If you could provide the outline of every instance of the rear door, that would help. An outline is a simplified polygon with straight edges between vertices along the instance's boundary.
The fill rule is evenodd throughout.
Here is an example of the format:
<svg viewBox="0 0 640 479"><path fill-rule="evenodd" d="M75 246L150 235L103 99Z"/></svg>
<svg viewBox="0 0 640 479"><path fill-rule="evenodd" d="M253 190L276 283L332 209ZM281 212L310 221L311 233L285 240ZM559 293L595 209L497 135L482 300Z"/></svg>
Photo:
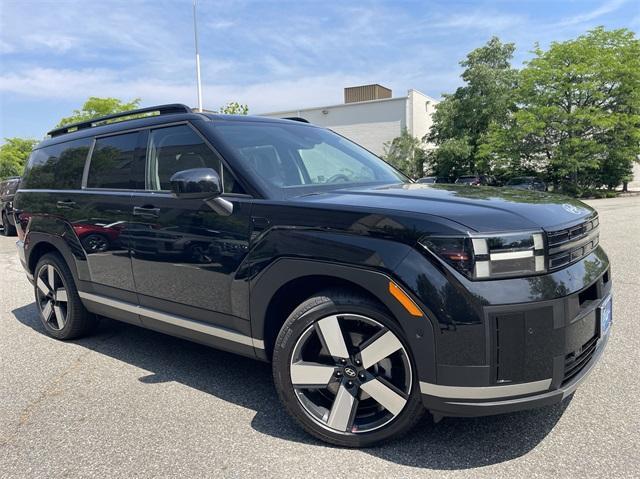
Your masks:
<svg viewBox="0 0 640 479"><path fill-rule="evenodd" d="M97 137L93 145L91 156L84 174L82 195L73 199L73 204L69 206L69 216L72 227L78 238L87 257L87 274L94 293L137 303L131 263L129 241L129 232L132 227L132 193L144 189L145 181L145 165L146 131L136 131Z"/></svg>
<svg viewBox="0 0 640 479"><path fill-rule="evenodd" d="M133 193L134 226L131 230L131 243L133 274L140 305L155 311L162 311L175 316L217 325L244 335L249 335L247 270L244 263L249 243L251 198L243 192L219 156L199 133L188 123L150 129L148 144L147 191ZM178 171L203 167L214 168L223 178L225 199L233 204L233 211L228 217L217 213L203 200L176 199L170 192L170 177ZM192 323L176 322L172 319L173 324L193 326ZM153 327L163 329L161 322ZM182 332L169 329L174 335ZM143 322L154 318L143 317Z"/></svg>

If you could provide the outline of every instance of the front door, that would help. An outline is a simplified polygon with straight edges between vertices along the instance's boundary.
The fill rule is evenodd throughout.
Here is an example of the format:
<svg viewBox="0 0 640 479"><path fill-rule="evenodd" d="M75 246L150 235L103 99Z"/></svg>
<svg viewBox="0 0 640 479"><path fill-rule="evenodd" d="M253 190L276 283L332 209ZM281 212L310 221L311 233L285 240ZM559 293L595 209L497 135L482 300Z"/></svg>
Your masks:
<svg viewBox="0 0 640 479"><path fill-rule="evenodd" d="M152 129L149 133L147 161L147 192L133 193L133 210L134 220L129 230L133 274L140 306L144 308L223 327L246 335L250 334L248 318L248 286L244 261L249 244L251 199L245 195L233 194L239 191L228 170L223 169L221 160L196 131L188 124ZM225 186L225 198L233 204L233 212L227 216L219 214L201 200L179 199L171 196L169 180L174 173L184 170L204 167L212 168L226 177L223 182Z"/></svg>

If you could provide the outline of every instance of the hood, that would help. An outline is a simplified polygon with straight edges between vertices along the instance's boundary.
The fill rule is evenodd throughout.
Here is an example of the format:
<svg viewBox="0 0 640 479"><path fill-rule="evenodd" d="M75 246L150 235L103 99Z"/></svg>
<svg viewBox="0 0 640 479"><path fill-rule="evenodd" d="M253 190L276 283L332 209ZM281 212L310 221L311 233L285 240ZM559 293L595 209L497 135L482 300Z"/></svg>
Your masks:
<svg viewBox="0 0 640 479"><path fill-rule="evenodd" d="M440 184L412 184L382 185L380 186L361 186L328 191L297 198L304 202L346 206L390 209L399 212L432 215L452 220L472 230L479 232L490 232L535 229L555 230L581 222L596 213L591 207L577 200L553 194L503 188Z"/></svg>

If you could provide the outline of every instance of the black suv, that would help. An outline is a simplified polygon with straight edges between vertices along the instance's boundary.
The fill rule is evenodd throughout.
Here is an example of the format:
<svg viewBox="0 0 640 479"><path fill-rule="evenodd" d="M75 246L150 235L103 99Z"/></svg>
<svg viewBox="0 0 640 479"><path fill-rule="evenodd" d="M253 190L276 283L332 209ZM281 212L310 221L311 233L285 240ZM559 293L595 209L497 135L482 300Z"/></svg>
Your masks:
<svg viewBox="0 0 640 479"><path fill-rule="evenodd" d="M0 227L2 227L2 232L4 236L15 236L16 232L13 211L13 200L20 182L20 177L11 177L0 182Z"/></svg>
<svg viewBox="0 0 640 479"><path fill-rule="evenodd" d="M606 344L611 320L611 278L607 256L598 245L599 220L594 210L578 201L542 193L458 185L417 185L372 154L331 131L297 121L193 112L184 105L168 105L126 113L156 115L117 122L114 116L57 129L32 152L15 202L21 260L34 287L37 307L46 332L57 339L70 339L89 332L102 315L273 363L274 384L286 408L308 432L325 441L344 446L367 446L404 433L429 409L435 418L495 414L556 403L570 395L598 361Z"/></svg>

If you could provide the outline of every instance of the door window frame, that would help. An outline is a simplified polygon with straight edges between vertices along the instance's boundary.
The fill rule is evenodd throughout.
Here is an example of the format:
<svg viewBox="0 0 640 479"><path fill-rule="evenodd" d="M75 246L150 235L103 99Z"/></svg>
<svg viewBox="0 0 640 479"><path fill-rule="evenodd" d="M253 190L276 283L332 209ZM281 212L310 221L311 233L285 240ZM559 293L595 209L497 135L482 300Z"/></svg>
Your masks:
<svg viewBox="0 0 640 479"><path fill-rule="evenodd" d="M248 190L243 183L238 181L238 177L230 167L228 163L224 158L205 136L188 120L183 120L174 122L153 125L117 131L94 136L92 140L84 167L81 186L81 190L86 191L106 192L110 191L128 193L143 193L164 194L171 195L170 190L165 190L151 189L148 183L148 170L150 162L150 151L151 131L159 129L183 125L187 125L203 142L220 161L221 165L220 177L223 185L223 191L221 196L243 198L254 198L250 193L233 193L224 191L224 179L225 169L246 192ZM144 145L145 151L145 168L144 189L102 188L88 187L87 184L91 162L97 141L104 138L112 137L137 132L139 136L143 132L147 132L146 144ZM136 148L142 147L142 145L138 145Z"/></svg>

